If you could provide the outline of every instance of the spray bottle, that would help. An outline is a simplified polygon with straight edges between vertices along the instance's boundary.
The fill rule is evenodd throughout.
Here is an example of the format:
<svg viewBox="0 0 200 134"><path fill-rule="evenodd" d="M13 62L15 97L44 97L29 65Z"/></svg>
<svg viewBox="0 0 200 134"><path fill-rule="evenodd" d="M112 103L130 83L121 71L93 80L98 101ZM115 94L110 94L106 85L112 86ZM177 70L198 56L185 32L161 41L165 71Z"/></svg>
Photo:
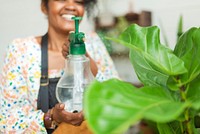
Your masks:
<svg viewBox="0 0 200 134"><path fill-rule="evenodd" d="M81 32L79 32L79 21L83 18L79 17L72 17L72 18L75 22L75 32L70 32L69 38L70 44L69 50L69 54L65 62L65 68L63 76L60 79L57 85L56 92L56 97L58 101L65 104L65 110L71 112L78 112L82 110L83 94L85 89L94 79L94 77L91 71L89 58L85 57L86 52L84 40L85 35Z"/></svg>

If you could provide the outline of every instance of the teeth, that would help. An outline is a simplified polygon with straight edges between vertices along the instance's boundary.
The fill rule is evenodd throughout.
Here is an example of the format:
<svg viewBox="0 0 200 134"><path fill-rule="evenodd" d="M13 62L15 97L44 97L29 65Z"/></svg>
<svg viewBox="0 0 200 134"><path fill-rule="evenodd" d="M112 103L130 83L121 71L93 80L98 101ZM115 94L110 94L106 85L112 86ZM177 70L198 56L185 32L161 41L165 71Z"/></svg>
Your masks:
<svg viewBox="0 0 200 134"><path fill-rule="evenodd" d="M69 15L65 14L61 16L67 20L73 20L71 18L76 16L72 15L67 14Z"/></svg>

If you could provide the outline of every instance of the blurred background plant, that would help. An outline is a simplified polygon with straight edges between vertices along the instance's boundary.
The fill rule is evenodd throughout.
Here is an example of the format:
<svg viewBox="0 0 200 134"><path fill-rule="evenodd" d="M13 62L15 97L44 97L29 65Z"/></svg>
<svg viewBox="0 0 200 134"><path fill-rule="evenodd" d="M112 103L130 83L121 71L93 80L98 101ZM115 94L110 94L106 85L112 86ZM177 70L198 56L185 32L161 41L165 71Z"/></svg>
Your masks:
<svg viewBox="0 0 200 134"><path fill-rule="evenodd" d="M109 40L105 39L105 37L117 37L120 33L124 31L127 26L128 28L129 23L128 22L124 16L119 16L121 17L116 17L116 22L114 26L109 28L102 28L97 29L97 32L100 37L104 43L109 53L112 54L116 53L123 54L127 54L128 52L128 48L121 45L115 45L118 43L114 42L113 42Z"/></svg>

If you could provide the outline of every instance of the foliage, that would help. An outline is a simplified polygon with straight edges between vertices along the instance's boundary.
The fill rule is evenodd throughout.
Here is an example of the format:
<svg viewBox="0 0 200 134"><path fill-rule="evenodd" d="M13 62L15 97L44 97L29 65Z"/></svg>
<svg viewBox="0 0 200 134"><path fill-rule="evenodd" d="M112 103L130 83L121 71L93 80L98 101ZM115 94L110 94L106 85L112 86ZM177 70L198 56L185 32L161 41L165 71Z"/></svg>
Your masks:
<svg viewBox="0 0 200 134"><path fill-rule="evenodd" d="M178 26L177 35L177 39L179 39L179 38L183 33L183 16L181 15L179 19Z"/></svg>
<svg viewBox="0 0 200 134"><path fill-rule="evenodd" d="M174 52L160 43L159 34L159 28L155 26L147 27L141 27L135 24L133 24L120 34L119 38L108 38L114 41L124 45L130 49L130 59L137 75L140 80L144 85L142 88L136 88L131 84L116 79L112 79L101 83L96 81L86 90L84 102L84 112L91 128L96 134L108 134L124 132L130 125L136 123L142 119L146 119L156 123L160 134L170 134L185 133L190 134L197 133L194 123L195 116L199 115L200 105L200 57L200 29L194 27L182 34L177 43Z"/></svg>
<svg viewBox="0 0 200 134"><path fill-rule="evenodd" d="M110 41L105 38L106 36L111 37L117 38L117 34L118 35L125 30L128 25L129 25L128 22L125 17L121 16L120 17L116 17L116 24L113 24L113 26L104 28L101 28L101 27L97 29L97 32L99 36L105 45L109 54L113 54L128 53L128 48L124 47L126 46L118 45L118 43Z"/></svg>

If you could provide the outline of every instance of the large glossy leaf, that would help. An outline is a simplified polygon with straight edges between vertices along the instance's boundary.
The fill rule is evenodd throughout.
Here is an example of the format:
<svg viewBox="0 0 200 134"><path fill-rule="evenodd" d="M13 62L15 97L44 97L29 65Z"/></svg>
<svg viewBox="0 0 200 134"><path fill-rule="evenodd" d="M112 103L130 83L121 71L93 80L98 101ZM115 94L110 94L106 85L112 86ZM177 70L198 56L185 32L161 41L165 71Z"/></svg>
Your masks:
<svg viewBox="0 0 200 134"><path fill-rule="evenodd" d="M134 45L145 53L144 56L148 61L150 63L154 65L158 69L164 73L170 75L174 75L181 74L187 72L187 70L185 69L183 61L173 54L172 50L162 45L161 46L159 34L160 32L159 28L155 26L147 27L141 27L135 24L130 26L119 36L119 39L130 44Z"/></svg>
<svg viewBox="0 0 200 134"><path fill-rule="evenodd" d="M178 75L187 72L187 70L185 69L183 61L181 60L176 56L175 56L171 50L160 44L159 33L159 29L156 27L148 27L144 28L140 27L139 26L134 24L129 27L122 33L118 39L108 38L126 46L130 48L130 58L133 65L136 73L138 77L144 85L166 85L169 75Z"/></svg>
<svg viewBox="0 0 200 134"><path fill-rule="evenodd" d="M187 67L188 72L180 76L179 77L179 78L183 84L187 84L188 83L197 77L200 73L200 28L191 28L181 36L175 48L174 53L175 54L183 60L185 64L186 69Z"/></svg>
<svg viewBox="0 0 200 134"><path fill-rule="evenodd" d="M95 133L100 134L105 134L118 133L122 132L128 128L132 124L138 121L143 118L153 121L162 123L169 122L176 119L177 117L181 115L184 110L188 105L187 103L183 103L175 101L168 92L164 89L160 87L145 87L138 89L130 84L116 79L112 79L102 83L95 81L86 91L84 102L84 110L86 118L88 121L90 126Z"/></svg>
<svg viewBox="0 0 200 134"><path fill-rule="evenodd" d="M163 86L166 86L166 82L167 82L169 76L152 68L152 67L145 58L142 54L141 52L131 50L129 56L130 54L130 60L134 68L139 79L143 84L144 85L148 85L161 86L159 85ZM136 59L138 60L135 60Z"/></svg>

